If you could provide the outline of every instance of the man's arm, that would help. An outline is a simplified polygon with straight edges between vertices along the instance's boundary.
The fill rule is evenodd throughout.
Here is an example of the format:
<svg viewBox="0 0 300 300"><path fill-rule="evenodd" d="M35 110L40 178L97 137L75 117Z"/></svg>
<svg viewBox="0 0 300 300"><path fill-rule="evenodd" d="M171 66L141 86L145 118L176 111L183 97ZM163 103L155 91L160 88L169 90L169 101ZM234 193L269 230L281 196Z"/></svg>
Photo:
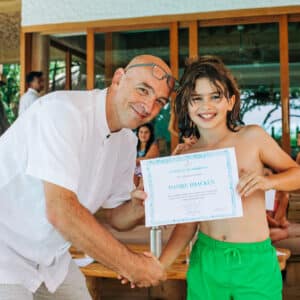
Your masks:
<svg viewBox="0 0 300 300"><path fill-rule="evenodd" d="M144 201L147 197L146 193L142 189L142 184L138 188L131 192L131 199L123 204L115 208L111 209L105 209L105 216L107 221L113 228L119 231L124 231L129 230L133 228L138 225L144 224Z"/></svg>
<svg viewBox="0 0 300 300"><path fill-rule="evenodd" d="M165 275L159 262L152 257L147 257L140 254L134 253L114 238L94 217L86 208L82 206L78 200L76 195L72 192L59 186L44 181L44 188L46 200L46 211L49 222L63 235L65 239L71 242L75 246L106 266L140 286L146 286L158 284L160 280L163 280Z"/></svg>

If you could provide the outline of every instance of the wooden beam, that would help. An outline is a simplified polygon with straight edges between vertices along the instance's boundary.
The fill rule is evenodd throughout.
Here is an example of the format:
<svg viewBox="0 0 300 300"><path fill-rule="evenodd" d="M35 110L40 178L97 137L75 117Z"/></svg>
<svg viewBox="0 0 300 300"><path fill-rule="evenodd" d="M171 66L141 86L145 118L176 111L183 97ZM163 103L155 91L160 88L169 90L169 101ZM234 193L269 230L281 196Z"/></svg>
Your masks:
<svg viewBox="0 0 300 300"><path fill-rule="evenodd" d="M198 22L196 21L191 21L189 25L189 57L198 57Z"/></svg>
<svg viewBox="0 0 300 300"><path fill-rule="evenodd" d="M249 24L253 24L272 23L279 22L280 16L281 15L264 15L266 16L246 17L240 17L228 18L224 19L224 18L219 19L207 20L199 20L199 26L202 27L210 27L221 26L234 25L245 24L243 25Z"/></svg>
<svg viewBox="0 0 300 300"><path fill-rule="evenodd" d="M32 63L31 64L32 40L32 34L30 33L26 33L21 30L20 35L20 95L23 95L26 90L26 74L31 71L31 67Z"/></svg>
<svg viewBox="0 0 300 300"><path fill-rule="evenodd" d="M87 53L87 84L86 88L89 90L94 89L95 77L95 42L94 29L88 29L87 32L87 45L86 49Z"/></svg>
<svg viewBox="0 0 300 300"><path fill-rule="evenodd" d="M71 72L72 64L72 55L70 51L68 51L65 53L65 57L66 73L65 90L71 90L72 88L72 76Z"/></svg>
<svg viewBox="0 0 300 300"><path fill-rule="evenodd" d="M170 65L172 73L174 77L178 78L179 74L179 60L178 62L179 54L179 50L178 29L178 24L177 22L173 22L170 26ZM177 118L175 114L174 105L175 97L175 93L173 93L171 98L170 113L171 113L169 129L171 129L170 134L171 132L171 152L174 150L178 143L178 123Z"/></svg>
<svg viewBox="0 0 300 300"><path fill-rule="evenodd" d="M107 87L110 83L113 73L112 65L113 63L113 58L112 54L113 48L113 36L111 32L105 34L105 84Z"/></svg>
<svg viewBox="0 0 300 300"><path fill-rule="evenodd" d="M77 22L63 23L39 25L23 26L22 29L25 32L59 33L73 32L84 31L88 28L111 28L112 27L144 25L151 24L163 24L181 21L182 22L186 21L203 20L224 19L240 17L250 17L269 16L291 14L300 14L300 5L296 5L294 6L285 6L277 7L257 8L243 9L220 11L214 11L185 14L168 15L150 16L146 16L134 18L118 19L102 20L83 22Z"/></svg>
<svg viewBox="0 0 300 300"><path fill-rule="evenodd" d="M290 136L290 129L289 106L289 59L288 36L288 19L287 15L280 16L279 29L280 51L280 83L281 91L282 113L282 148L289 154L291 153Z"/></svg>

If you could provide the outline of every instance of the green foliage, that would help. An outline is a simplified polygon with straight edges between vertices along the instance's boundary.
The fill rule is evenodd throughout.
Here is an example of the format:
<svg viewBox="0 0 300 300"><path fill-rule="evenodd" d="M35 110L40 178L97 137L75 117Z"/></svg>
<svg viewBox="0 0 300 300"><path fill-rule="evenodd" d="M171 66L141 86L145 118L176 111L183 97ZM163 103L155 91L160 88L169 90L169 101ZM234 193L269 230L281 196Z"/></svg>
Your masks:
<svg viewBox="0 0 300 300"><path fill-rule="evenodd" d="M3 74L6 79L6 84L0 87L0 101L2 102L4 109L6 118L10 124L17 118L19 100L20 96L20 66L17 64L4 64L3 67Z"/></svg>

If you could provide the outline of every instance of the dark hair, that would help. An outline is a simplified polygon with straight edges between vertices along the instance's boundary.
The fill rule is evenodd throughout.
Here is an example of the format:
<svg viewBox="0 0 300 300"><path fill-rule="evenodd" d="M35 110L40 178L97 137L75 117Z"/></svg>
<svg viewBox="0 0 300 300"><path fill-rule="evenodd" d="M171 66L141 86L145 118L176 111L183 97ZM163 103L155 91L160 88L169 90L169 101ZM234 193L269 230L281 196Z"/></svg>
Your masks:
<svg viewBox="0 0 300 300"><path fill-rule="evenodd" d="M235 95L235 102L232 111L227 112L227 121L226 123L229 130L236 131L237 126L242 125L243 123L240 117L240 92L236 81L232 74L225 66L221 59L215 56L205 55L207 56L202 56L196 59L187 60L184 73L180 80L180 87L177 91L177 94L175 102L175 110L178 116L179 122L179 129L186 137L187 133L190 135L192 134L199 137L199 131L189 117L188 110L188 105L191 101L191 95L195 88L196 80L202 78L207 78L216 88L219 93L228 99Z"/></svg>
<svg viewBox="0 0 300 300"><path fill-rule="evenodd" d="M147 127L149 129L150 133L150 137L146 144L144 157L148 151L150 147L153 143L155 139L154 133L154 129L152 124L151 123L148 123L141 125L136 129L136 132L137 138L139 133L139 130L143 127ZM140 138L138 138L137 149L138 152L140 149L141 143L139 139Z"/></svg>
<svg viewBox="0 0 300 300"><path fill-rule="evenodd" d="M41 78L43 76L43 72L39 71L33 71L29 72L26 76L26 83L29 84L33 81L34 81L35 78Z"/></svg>

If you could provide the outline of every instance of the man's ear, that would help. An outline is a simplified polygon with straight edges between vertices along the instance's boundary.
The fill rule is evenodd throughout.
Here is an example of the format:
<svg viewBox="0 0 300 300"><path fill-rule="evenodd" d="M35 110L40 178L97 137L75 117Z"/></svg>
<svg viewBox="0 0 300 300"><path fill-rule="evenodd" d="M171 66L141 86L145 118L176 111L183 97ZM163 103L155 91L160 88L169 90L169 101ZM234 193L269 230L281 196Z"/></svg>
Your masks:
<svg viewBox="0 0 300 300"><path fill-rule="evenodd" d="M228 101L229 105L229 109L227 110L232 111L233 108L236 100L235 96L234 94L231 98L230 97Z"/></svg>
<svg viewBox="0 0 300 300"><path fill-rule="evenodd" d="M114 73L114 74L112 78L112 84L119 85L119 83L122 77L125 73L125 70L122 68L118 68Z"/></svg>

